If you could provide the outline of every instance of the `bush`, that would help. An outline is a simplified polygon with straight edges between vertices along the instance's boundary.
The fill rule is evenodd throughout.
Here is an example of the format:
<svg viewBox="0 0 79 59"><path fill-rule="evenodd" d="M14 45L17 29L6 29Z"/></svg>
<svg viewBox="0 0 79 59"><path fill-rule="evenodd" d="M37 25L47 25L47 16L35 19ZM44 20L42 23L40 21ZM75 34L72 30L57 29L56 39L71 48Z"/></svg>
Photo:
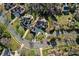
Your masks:
<svg viewBox="0 0 79 59"><path fill-rule="evenodd" d="M4 32L3 35L3 37L11 38L11 36L9 32Z"/></svg>

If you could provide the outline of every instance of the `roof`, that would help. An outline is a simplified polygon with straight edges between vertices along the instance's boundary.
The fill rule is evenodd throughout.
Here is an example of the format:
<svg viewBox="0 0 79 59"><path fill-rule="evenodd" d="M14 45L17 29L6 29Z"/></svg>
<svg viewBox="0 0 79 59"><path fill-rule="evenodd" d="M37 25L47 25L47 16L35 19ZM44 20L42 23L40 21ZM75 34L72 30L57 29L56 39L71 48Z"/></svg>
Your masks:
<svg viewBox="0 0 79 59"><path fill-rule="evenodd" d="M2 56L12 56L12 54L10 50L11 49L6 48L8 49L4 49L1 55Z"/></svg>

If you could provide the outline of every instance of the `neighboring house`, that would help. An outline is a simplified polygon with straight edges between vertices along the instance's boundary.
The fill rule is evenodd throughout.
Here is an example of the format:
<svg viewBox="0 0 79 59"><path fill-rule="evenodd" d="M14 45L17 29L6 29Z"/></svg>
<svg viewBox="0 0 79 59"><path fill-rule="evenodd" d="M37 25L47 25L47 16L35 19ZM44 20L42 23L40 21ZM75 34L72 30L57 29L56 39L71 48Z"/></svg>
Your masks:
<svg viewBox="0 0 79 59"><path fill-rule="evenodd" d="M21 21L20 25L26 30L28 27L29 29L31 25L31 21L33 18L33 16L29 15L25 16L24 15L21 19Z"/></svg>
<svg viewBox="0 0 79 59"><path fill-rule="evenodd" d="M25 12L25 8L21 6L18 6L14 7L11 11L11 12L15 17L19 17L23 15Z"/></svg>
<svg viewBox="0 0 79 59"><path fill-rule="evenodd" d="M16 5L17 4L11 3L5 3L4 6L6 10L8 10Z"/></svg>
<svg viewBox="0 0 79 59"><path fill-rule="evenodd" d="M1 56L13 56L12 51L11 53L10 49L7 48L3 50Z"/></svg>

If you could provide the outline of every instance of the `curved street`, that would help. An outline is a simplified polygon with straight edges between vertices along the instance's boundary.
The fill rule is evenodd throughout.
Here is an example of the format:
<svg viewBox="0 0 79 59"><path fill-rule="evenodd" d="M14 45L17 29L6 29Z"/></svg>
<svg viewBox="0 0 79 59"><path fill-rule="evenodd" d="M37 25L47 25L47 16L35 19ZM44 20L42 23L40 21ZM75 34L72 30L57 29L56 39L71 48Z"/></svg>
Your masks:
<svg viewBox="0 0 79 59"><path fill-rule="evenodd" d="M23 38L18 34L16 32L12 26L9 22L10 21L6 20L4 16L0 16L0 22L6 26L7 26L7 29L11 35L13 37L17 40L16 41L20 43L21 44L19 45L24 44L25 47L29 49L32 48L30 47L37 48L46 47L46 44L42 44L39 42L38 41L31 44L30 41Z"/></svg>

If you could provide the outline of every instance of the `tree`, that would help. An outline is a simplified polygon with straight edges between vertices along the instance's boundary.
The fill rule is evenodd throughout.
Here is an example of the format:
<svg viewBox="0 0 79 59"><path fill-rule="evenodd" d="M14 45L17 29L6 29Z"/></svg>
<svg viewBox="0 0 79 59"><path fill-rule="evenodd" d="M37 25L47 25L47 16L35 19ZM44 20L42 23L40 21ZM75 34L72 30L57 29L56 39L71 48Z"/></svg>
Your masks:
<svg viewBox="0 0 79 59"><path fill-rule="evenodd" d="M30 14L35 13L37 15L42 16L40 17L45 17L45 19L48 19L49 16L56 15L61 15L61 13L62 9L60 4L51 4L43 3L35 4L37 3L33 4L29 4L28 8L29 6L29 11L28 12L32 13Z"/></svg>
<svg viewBox="0 0 79 59"><path fill-rule="evenodd" d="M75 11L74 16L75 20L78 21L79 21L79 9L78 7Z"/></svg>
<svg viewBox="0 0 79 59"><path fill-rule="evenodd" d="M3 37L11 38L11 36L9 32L4 32L3 35Z"/></svg>
<svg viewBox="0 0 79 59"><path fill-rule="evenodd" d="M75 12L76 8L76 4L70 4L69 7L70 12L73 14Z"/></svg>

